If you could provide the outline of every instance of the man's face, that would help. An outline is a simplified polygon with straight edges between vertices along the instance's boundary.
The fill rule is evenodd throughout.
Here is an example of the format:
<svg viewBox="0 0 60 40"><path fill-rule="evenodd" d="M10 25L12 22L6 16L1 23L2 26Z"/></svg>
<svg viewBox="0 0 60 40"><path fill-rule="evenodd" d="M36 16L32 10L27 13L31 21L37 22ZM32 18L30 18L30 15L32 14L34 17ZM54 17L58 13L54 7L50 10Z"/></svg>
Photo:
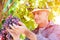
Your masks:
<svg viewBox="0 0 60 40"><path fill-rule="evenodd" d="M37 12L39 13L34 13L34 18L37 24L41 26L43 26L47 25L48 20L48 16L46 12Z"/></svg>

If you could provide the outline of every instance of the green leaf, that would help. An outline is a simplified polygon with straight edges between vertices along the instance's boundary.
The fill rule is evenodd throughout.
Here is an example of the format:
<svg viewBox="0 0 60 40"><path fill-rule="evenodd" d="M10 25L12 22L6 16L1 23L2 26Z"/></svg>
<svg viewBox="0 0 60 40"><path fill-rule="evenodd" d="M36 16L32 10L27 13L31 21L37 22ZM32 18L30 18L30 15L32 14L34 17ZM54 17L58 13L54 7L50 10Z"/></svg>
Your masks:
<svg viewBox="0 0 60 40"><path fill-rule="evenodd" d="M2 24L0 22L0 30L2 28Z"/></svg>
<svg viewBox="0 0 60 40"><path fill-rule="evenodd" d="M23 34L20 35L20 40L24 40L25 39L25 35Z"/></svg>
<svg viewBox="0 0 60 40"><path fill-rule="evenodd" d="M4 7L3 12L5 13L7 11L8 7L8 5L9 7L12 2L12 0L8 0Z"/></svg>

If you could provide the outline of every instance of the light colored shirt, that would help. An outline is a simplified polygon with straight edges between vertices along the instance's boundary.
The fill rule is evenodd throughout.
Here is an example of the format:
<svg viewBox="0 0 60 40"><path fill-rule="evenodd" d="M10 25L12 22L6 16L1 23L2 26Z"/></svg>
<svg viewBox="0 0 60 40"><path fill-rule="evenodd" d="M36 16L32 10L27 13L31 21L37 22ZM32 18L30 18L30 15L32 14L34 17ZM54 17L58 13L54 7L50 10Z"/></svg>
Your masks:
<svg viewBox="0 0 60 40"><path fill-rule="evenodd" d="M40 28L38 33L36 34L37 36L37 40L60 40L60 25L52 24L50 22L46 28Z"/></svg>

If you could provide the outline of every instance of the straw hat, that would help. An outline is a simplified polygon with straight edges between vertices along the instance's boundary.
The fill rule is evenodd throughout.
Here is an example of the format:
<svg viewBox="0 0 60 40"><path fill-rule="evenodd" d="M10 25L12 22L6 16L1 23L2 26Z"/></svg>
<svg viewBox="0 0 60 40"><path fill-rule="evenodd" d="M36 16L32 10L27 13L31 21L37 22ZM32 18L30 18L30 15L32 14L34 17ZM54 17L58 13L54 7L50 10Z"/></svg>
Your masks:
<svg viewBox="0 0 60 40"><path fill-rule="evenodd" d="M49 9L34 9L32 12L33 14L36 13L49 13Z"/></svg>

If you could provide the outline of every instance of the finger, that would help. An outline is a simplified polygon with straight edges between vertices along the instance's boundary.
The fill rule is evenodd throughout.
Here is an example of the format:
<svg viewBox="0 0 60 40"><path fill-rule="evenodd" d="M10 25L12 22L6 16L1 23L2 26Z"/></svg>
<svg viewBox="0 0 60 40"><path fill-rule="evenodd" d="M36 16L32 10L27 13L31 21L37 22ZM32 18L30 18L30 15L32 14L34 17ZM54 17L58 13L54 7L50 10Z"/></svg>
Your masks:
<svg viewBox="0 0 60 40"><path fill-rule="evenodd" d="M13 23L13 26L18 29L21 28L22 28L22 26L16 25Z"/></svg>
<svg viewBox="0 0 60 40"><path fill-rule="evenodd" d="M14 30L8 29L7 30L13 37L15 33L15 31Z"/></svg>
<svg viewBox="0 0 60 40"><path fill-rule="evenodd" d="M18 24L22 26L25 26L25 24L19 21Z"/></svg>
<svg viewBox="0 0 60 40"><path fill-rule="evenodd" d="M7 31L11 34L18 32L11 29L7 29Z"/></svg>
<svg viewBox="0 0 60 40"><path fill-rule="evenodd" d="M10 25L9 26L13 29L15 29L14 26Z"/></svg>
<svg viewBox="0 0 60 40"><path fill-rule="evenodd" d="M16 25L15 26L9 25L12 29L13 30L17 32L18 28L17 30Z"/></svg>
<svg viewBox="0 0 60 40"><path fill-rule="evenodd" d="M16 28L16 32L20 33L21 32L21 34L24 28L23 26L19 26L14 24L13 25ZM20 32L19 31L20 31Z"/></svg>
<svg viewBox="0 0 60 40"><path fill-rule="evenodd" d="M13 25L15 29L16 32L20 32L18 31L22 30L22 26L15 25L13 22Z"/></svg>
<svg viewBox="0 0 60 40"><path fill-rule="evenodd" d="M17 24L16 26L13 22L13 26L16 28L17 28Z"/></svg>
<svg viewBox="0 0 60 40"><path fill-rule="evenodd" d="M12 33L10 32L14 30L10 29L6 29L9 33Z"/></svg>

